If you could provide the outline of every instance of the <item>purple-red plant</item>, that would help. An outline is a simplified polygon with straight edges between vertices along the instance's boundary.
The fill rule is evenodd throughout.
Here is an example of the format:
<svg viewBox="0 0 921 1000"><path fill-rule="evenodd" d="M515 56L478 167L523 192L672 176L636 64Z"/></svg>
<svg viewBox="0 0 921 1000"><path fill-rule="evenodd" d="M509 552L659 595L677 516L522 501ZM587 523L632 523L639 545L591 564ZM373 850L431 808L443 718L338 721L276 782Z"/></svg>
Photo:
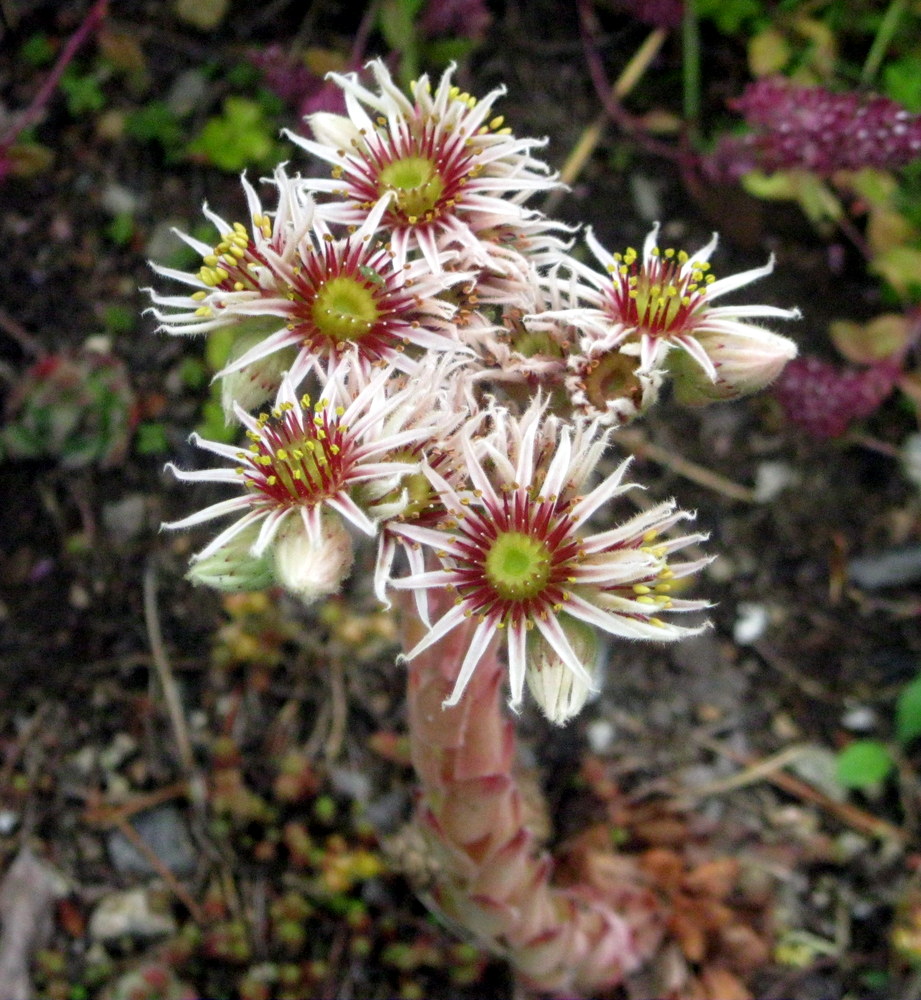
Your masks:
<svg viewBox="0 0 921 1000"><path fill-rule="evenodd" d="M806 170L826 178L839 170L858 170L864 168L897 169L921 157L921 115L913 114L894 101L882 96L851 92L837 93L821 86L803 87L781 77L770 77L750 83L741 96L729 102L730 107L742 114L750 131L742 135L722 136L713 153L704 161L709 173L732 181L755 169L767 172L794 169Z"/></svg>
<svg viewBox="0 0 921 1000"><path fill-rule="evenodd" d="M854 422L872 415L894 389L902 370L902 365L893 360L882 361L864 368L845 367L811 356L803 356L790 362L771 388L789 422L818 439L836 438L844 434Z"/></svg>

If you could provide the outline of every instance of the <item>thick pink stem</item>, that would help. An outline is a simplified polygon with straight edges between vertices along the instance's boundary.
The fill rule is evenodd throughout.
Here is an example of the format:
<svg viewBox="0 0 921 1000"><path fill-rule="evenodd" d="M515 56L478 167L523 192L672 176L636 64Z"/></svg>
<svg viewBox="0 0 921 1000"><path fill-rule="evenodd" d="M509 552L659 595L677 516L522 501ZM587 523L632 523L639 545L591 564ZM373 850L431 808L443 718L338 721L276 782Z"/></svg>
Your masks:
<svg viewBox="0 0 921 1000"><path fill-rule="evenodd" d="M648 899L642 891L626 885L616 901L591 886L556 887L551 884L552 860L537 844L515 773L514 728L501 707L502 668L494 644L480 662L458 706L445 708L470 636L470 629L460 627L409 663L408 700L412 759L423 788L417 818L439 860L441 876L432 896L442 911L491 950L508 958L530 987L547 992L585 995L616 984L648 958L658 942L657 928L651 925ZM403 648L410 649L424 633L410 601L403 601Z"/></svg>

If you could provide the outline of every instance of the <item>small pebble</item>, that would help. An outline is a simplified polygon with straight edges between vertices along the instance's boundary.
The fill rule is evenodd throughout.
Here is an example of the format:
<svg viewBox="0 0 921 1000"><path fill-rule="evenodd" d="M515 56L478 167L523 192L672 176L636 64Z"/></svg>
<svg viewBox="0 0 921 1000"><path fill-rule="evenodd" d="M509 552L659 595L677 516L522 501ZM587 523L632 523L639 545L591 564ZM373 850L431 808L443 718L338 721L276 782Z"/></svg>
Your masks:
<svg viewBox="0 0 921 1000"><path fill-rule="evenodd" d="M859 705L851 708L842 716L841 725L848 730L855 732L869 732L875 730L878 724L878 717L876 711L868 706Z"/></svg>
<svg viewBox="0 0 921 1000"><path fill-rule="evenodd" d="M751 602L740 602L737 608L737 616L733 628L733 635L735 642L741 645L750 645L763 635L769 622L769 614L767 608L762 604Z"/></svg>
<svg viewBox="0 0 921 1000"><path fill-rule="evenodd" d="M910 547L886 550L873 554L857 557L849 561L847 569L850 579L860 587L869 590L912 584L921 580L921 546L916 545Z"/></svg>
<svg viewBox="0 0 921 1000"><path fill-rule="evenodd" d="M148 890L140 887L112 893L100 900L90 918L88 930L91 940L103 942L114 942L126 938L150 940L170 935L176 932L176 923L169 914L155 911L151 905Z"/></svg>
<svg viewBox="0 0 921 1000"><path fill-rule="evenodd" d="M776 461L766 461L760 463L755 471L754 498L757 503L767 503L774 499L787 488L797 484L800 480L799 472L787 463Z"/></svg>
<svg viewBox="0 0 921 1000"><path fill-rule="evenodd" d="M608 750L614 741L616 734L615 726L607 719L598 719L588 726L586 732L587 739L592 752L600 754Z"/></svg>
<svg viewBox="0 0 921 1000"><path fill-rule="evenodd" d="M185 819L175 806L164 805L133 816L130 821L140 837L169 870L179 877L193 875L198 865L198 852L191 838ZM123 874L148 876L156 873L148 859L132 842L116 829L111 832L107 840L107 847L113 865L117 871Z"/></svg>

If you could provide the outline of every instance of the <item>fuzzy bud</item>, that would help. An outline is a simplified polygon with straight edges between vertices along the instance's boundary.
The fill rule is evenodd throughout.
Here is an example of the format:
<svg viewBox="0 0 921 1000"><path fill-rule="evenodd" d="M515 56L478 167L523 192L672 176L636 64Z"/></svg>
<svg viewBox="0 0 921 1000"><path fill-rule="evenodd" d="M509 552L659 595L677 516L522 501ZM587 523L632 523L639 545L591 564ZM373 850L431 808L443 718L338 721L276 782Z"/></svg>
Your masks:
<svg viewBox="0 0 921 1000"><path fill-rule="evenodd" d="M294 348L286 348L272 353L238 370L221 375L221 402L226 421L236 420L234 413L234 403L238 404L244 410L253 411L275 396L283 375L291 366L297 353ZM265 341L267 336L277 328L277 322L273 320L267 325L265 321L258 320L242 323L231 348L228 364L239 358L256 345Z"/></svg>
<svg viewBox="0 0 921 1000"><path fill-rule="evenodd" d="M194 559L186 576L194 585L205 585L224 592L240 592L260 590L275 584L275 574L271 554L253 555L251 549L256 540L259 530L259 524L253 524L237 534L214 552L201 559Z"/></svg>
<svg viewBox="0 0 921 1000"><path fill-rule="evenodd" d="M338 514L323 514L320 538L312 540L299 520L292 519L274 546L276 578L282 586L308 604L337 592L350 571L354 556L352 538Z"/></svg>
<svg viewBox="0 0 921 1000"><path fill-rule="evenodd" d="M581 711L593 690L566 665L536 630L528 635L528 663L526 677L529 689L546 717L555 725L562 726ZM561 615L559 621L573 649L591 676L595 677L598 652L597 636L593 628L569 616Z"/></svg>
<svg viewBox="0 0 921 1000"><path fill-rule="evenodd" d="M734 399L762 390L778 377L788 362L797 355L797 345L787 337L753 327L750 334L735 332L730 337L720 333L700 333L695 337L716 368L717 378L713 382L696 361L683 351L672 351L667 360L674 383L674 398L683 405L703 405L717 401Z"/></svg>

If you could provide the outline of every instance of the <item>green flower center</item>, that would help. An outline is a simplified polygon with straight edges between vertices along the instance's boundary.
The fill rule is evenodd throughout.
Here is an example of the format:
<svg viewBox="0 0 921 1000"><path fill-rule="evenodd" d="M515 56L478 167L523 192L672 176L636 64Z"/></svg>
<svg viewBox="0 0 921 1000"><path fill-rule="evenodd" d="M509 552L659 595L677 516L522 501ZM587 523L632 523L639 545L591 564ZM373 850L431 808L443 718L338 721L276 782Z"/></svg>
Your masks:
<svg viewBox="0 0 921 1000"><path fill-rule="evenodd" d="M542 357L563 358L562 348L546 331L526 331L512 340L513 349L525 357Z"/></svg>
<svg viewBox="0 0 921 1000"><path fill-rule="evenodd" d="M392 162L382 169L379 176L382 191L394 191L396 207L411 223L434 212L446 185L433 162L427 158L420 156L409 156Z"/></svg>
<svg viewBox="0 0 921 1000"><path fill-rule="evenodd" d="M592 405L604 411L607 401L622 398L628 398L637 405L642 401L642 387L635 374L637 362L635 358L618 352L610 352L589 362L584 378L585 393Z"/></svg>
<svg viewBox="0 0 921 1000"><path fill-rule="evenodd" d="M519 600L535 597L546 587L550 574L550 551L544 542L517 531L500 533L488 551L485 561L485 574L498 596L507 600Z"/></svg>
<svg viewBox="0 0 921 1000"><path fill-rule="evenodd" d="M313 303L311 312L313 320L320 332L338 342L359 339L373 327L380 315L374 293L363 283L348 276L339 276L326 281L319 290Z"/></svg>

